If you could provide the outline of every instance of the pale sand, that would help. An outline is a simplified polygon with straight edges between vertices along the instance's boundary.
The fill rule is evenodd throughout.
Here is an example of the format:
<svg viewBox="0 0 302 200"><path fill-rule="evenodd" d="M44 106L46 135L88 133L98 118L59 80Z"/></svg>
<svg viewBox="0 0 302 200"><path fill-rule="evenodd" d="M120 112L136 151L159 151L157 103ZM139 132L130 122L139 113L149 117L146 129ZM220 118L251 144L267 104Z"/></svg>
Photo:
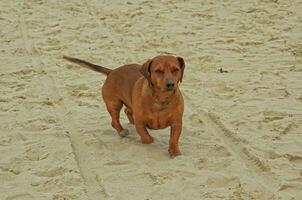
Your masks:
<svg viewBox="0 0 302 200"><path fill-rule="evenodd" d="M1 0L0 5L1 66L0 77L0 200L52 199L135 199L297 199L302 199L302 0L285 1L281 0L229 1L160 1L156 3L130 0L126 1L75 0L68 3L57 0L48 1L38 0L15 1ZM129 137L120 139L111 127L110 118L100 97L100 90L105 76L67 63L59 57L63 54L79 57L112 68L128 63L140 63L156 55L170 53L183 57L187 65L183 82L180 86L185 99L184 127L180 142L183 156L172 159L167 154L169 130L151 131L156 141L151 145L142 145L133 127L128 125L122 113L123 124L131 131ZM229 73L218 73L219 67Z"/></svg>

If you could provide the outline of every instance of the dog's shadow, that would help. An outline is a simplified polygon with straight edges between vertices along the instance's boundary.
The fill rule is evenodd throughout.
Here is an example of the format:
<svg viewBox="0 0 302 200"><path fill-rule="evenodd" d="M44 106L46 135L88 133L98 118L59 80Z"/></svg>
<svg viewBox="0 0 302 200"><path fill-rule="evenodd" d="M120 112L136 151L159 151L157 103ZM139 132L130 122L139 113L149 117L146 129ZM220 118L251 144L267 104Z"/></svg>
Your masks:
<svg viewBox="0 0 302 200"><path fill-rule="evenodd" d="M112 153L116 152L117 153L122 154L126 157L134 157L149 158L155 160L166 160L170 158L168 152L169 130L167 135L167 129L159 130L153 131L155 130L148 130L150 134L154 138L154 142L151 144L142 144L134 126L130 124L125 124L124 127L129 130L129 134L125 137L120 137L114 129L107 129L102 132L96 136L100 147L102 151L104 151L108 153Z"/></svg>

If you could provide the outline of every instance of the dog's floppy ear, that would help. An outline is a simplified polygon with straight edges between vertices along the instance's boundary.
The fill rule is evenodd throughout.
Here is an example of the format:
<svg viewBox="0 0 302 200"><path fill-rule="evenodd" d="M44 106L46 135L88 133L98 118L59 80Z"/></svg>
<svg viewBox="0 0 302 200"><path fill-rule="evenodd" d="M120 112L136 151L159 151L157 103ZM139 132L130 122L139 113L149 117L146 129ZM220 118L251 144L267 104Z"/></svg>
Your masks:
<svg viewBox="0 0 302 200"><path fill-rule="evenodd" d="M144 77L148 80L150 86L151 84L152 86L151 77L151 73L150 68L152 63L152 59L150 59L144 63L141 68L140 71Z"/></svg>
<svg viewBox="0 0 302 200"><path fill-rule="evenodd" d="M181 75L180 82L182 82L184 71L185 67L185 63L183 58L179 57L177 57L177 59L180 65L181 71Z"/></svg>

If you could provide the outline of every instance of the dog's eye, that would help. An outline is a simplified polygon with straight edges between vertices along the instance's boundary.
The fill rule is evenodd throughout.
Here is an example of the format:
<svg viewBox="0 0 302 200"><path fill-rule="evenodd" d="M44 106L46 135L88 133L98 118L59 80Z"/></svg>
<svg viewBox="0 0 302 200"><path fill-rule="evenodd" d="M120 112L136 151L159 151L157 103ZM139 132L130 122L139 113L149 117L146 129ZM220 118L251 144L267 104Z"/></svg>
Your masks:
<svg viewBox="0 0 302 200"><path fill-rule="evenodd" d="M172 73L176 73L180 70L177 68L176 68L172 71Z"/></svg>
<svg viewBox="0 0 302 200"><path fill-rule="evenodd" d="M154 71L158 74L163 74L164 72L160 70L156 70Z"/></svg>

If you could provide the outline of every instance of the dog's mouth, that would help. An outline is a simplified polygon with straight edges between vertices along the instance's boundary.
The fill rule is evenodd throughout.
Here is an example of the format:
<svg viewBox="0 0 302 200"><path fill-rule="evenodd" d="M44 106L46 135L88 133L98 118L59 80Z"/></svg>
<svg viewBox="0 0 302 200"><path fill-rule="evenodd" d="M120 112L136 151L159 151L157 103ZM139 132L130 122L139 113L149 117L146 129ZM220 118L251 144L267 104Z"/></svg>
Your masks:
<svg viewBox="0 0 302 200"><path fill-rule="evenodd" d="M172 92L176 91L177 87L178 86L173 86L175 87L165 87L163 91L168 92Z"/></svg>
<svg viewBox="0 0 302 200"><path fill-rule="evenodd" d="M177 86L172 87L168 87L164 86L165 87L155 87L152 89L159 91L163 93L172 93L176 91L177 90Z"/></svg>

